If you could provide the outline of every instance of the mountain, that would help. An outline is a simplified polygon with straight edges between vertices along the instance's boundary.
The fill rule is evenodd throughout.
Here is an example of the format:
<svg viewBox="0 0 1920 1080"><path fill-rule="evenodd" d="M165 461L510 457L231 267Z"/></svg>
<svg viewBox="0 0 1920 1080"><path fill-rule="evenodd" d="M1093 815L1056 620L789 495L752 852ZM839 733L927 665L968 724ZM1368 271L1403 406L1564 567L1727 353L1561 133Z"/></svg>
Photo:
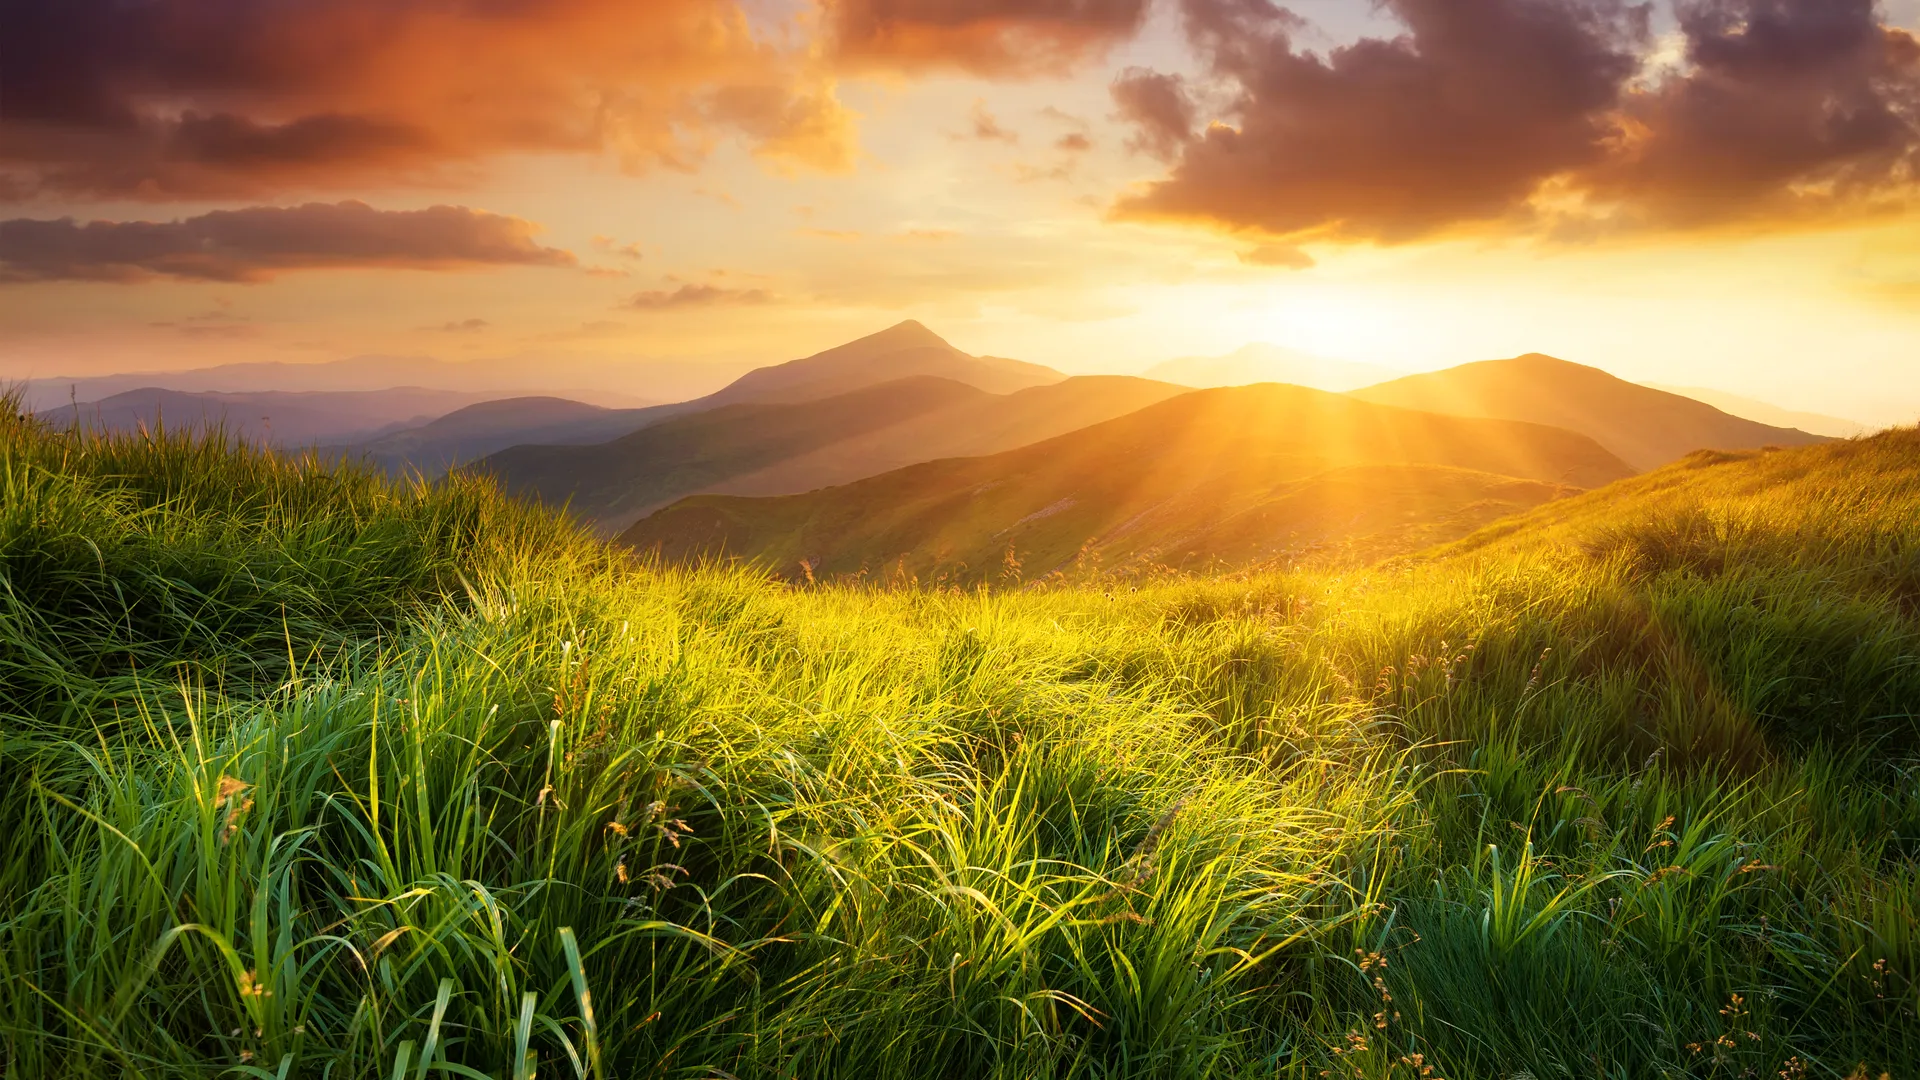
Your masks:
<svg viewBox="0 0 1920 1080"><path fill-rule="evenodd" d="M746 402L794 402L816 400L911 376L930 376L952 380L995 394L1006 394L1020 389L1062 381L1064 374L1043 366L994 357L976 357L960 351L917 321L907 320L885 330L799 360L750 371L725 388L701 400L708 407Z"/></svg>
<svg viewBox="0 0 1920 1080"><path fill-rule="evenodd" d="M788 494L851 481L921 461L996 452L1031 443L1125 414L1184 392L1183 388L1126 377L1079 377L1001 395L946 378L920 375L800 404L734 404L663 420L608 443L589 446L522 445L491 456L476 466L495 473L510 492L569 507L577 516L615 532L673 499L698 492L756 495Z"/></svg>
<svg viewBox="0 0 1920 1080"><path fill-rule="evenodd" d="M1324 358L1267 343L1252 343L1223 356L1190 356L1163 362L1143 372L1144 377L1196 388L1228 387L1269 382L1294 384L1327 391L1349 391L1401 376L1405 372L1369 363Z"/></svg>
<svg viewBox="0 0 1920 1080"><path fill-rule="evenodd" d="M334 452L367 458L392 473L418 472L430 477L504 449L524 443L574 444L602 442L625 434L676 410L675 404L631 409L610 409L558 397L512 397L480 403L450 413L421 425L396 431L352 445L329 448Z"/></svg>
<svg viewBox="0 0 1920 1080"><path fill-rule="evenodd" d="M982 580L1000 576L1011 557L1029 579L1082 562L1127 568L1161 564L1197 568L1336 554L1365 559L1460 536L1504 514L1631 475L1630 467L1586 436L1535 424L1444 416L1383 406L1299 386L1265 385L1188 393L1124 416L1019 449L982 457L933 461L810 494L768 498L703 495L682 500L638 522L620 537L626 544L678 561L722 553L757 558L784 572L843 574L896 568L925 579Z"/></svg>
<svg viewBox="0 0 1920 1080"><path fill-rule="evenodd" d="M1517 358L1473 363L1436 372L1411 376L1353 392L1352 396L1369 402L1464 416L1516 420L1555 426L1590 436L1639 471L1655 468L1701 449L1733 450L1775 445L1808 445L1824 439L1795 429L1773 427L1733 416L1700 401L1622 380L1604 371L1536 353Z"/></svg>
<svg viewBox="0 0 1920 1080"><path fill-rule="evenodd" d="M557 369L550 363L533 364L523 358L446 361L424 356L367 355L331 361L308 363L266 362L231 364L188 370L125 373L100 376L32 378L26 381L26 400L31 410L46 410L76 401L100 400L138 389L157 388L196 393L339 392L384 390L397 384L470 394L469 400L523 395L536 390L614 407L634 407L671 397L656 379L627 375L618 381L639 383L643 396L605 388L579 389L605 380L605 372L571 364ZM675 375L669 383L689 383L694 374L676 370L686 366L647 362L636 366L642 375ZM697 389L705 390L731 373L706 369L698 377Z"/></svg>
<svg viewBox="0 0 1920 1080"><path fill-rule="evenodd" d="M691 400L636 409L592 411L558 405L553 398L512 398L446 417L434 423L342 450L367 455L392 471L418 470L431 475L518 446L573 446L602 443L670 419L731 405L806 403L916 376L937 378L996 394L1063 381L1066 376L1049 368L999 358L970 356L955 348L918 322L908 321L867 337L794 361L754 369L715 393ZM550 494L558 490L549 481L529 481L530 487Z"/></svg>
<svg viewBox="0 0 1920 1080"><path fill-rule="evenodd" d="M1850 438L1866 434L1871 430L1871 426L1858 421L1816 413L1792 410L1766 402L1714 389L1646 384L1654 388L1700 401L1732 415L1775 427L1794 428L1808 433L1835 438Z"/></svg>
<svg viewBox="0 0 1920 1080"><path fill-rule="evenodd" d="M281 446L298 448L366 439L431 419L488 397L483 393L409 387L370 391L332 392L327 391L234 393L186 392L145 386L90 402L44 409L38 414L56 423L75 423L92 430L129 431L155 427L200 428L220 425L250 441L269 441Z"/></svg>

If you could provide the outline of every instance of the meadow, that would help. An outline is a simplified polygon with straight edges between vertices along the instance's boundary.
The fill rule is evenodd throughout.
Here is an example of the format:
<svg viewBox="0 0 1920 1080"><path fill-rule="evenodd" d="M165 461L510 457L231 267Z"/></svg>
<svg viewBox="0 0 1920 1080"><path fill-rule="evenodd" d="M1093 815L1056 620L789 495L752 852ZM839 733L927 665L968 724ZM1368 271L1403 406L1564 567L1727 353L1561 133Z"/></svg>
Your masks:
<svg viewBox="0 0 1920 1080"><path fill-rule="evenodd" d="M1318 1077L1385 1078L1914 1077L1920 1043L1920 431L1755 455L1707 455L1509 520L1451 547L1377 566L998 582L989 589L781 580L751 566L650 564L471 478L409 485L352 464L282 457L217 437L69 434L0 409L0 1072L9 1077Z"/></svg>

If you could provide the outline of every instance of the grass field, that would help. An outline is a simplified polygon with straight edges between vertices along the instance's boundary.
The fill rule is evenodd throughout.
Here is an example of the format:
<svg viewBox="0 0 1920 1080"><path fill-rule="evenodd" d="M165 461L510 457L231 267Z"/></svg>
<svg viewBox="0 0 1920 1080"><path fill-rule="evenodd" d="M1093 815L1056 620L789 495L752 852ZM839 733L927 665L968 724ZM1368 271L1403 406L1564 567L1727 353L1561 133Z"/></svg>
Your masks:
<svg viewBox="0 0 1920 1080"><path fill-rule="evenodd" d="M520 1077L1912 1077L1920 1044L1920 433L1681 465L1541 509L1442 552L1369 571L1074 582L980 590L783 585L749 569L645 566L473 481L409 488L363 471L171 437L85 438L0 420L0 843L0 1072L7 1076Z"/></svg>

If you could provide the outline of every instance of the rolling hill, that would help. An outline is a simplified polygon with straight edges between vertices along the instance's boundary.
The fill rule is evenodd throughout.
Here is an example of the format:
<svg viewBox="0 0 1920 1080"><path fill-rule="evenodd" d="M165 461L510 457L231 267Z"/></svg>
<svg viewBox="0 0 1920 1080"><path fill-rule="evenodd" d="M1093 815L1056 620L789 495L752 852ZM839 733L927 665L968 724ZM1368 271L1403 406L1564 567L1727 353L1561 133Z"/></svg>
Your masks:
<svg viewBox="0 0 1920 1080"><path fill-rule="evenodd" d="M1143 377L1196 388L1214 388L1272 382L1294 384L1322 390L1342 392L1372 385L1406 374L1402 371L1374 364L1325 358L1266 343L1252 343L1225 356L1189 356L1166 361L1145 371Z"/></svg>
<svg viewBox="0 0 1920 1080"><path fill-rule="evenodd" d="M411 387L364 391L268 391L247 393L189 392L144 386L74 406L44 408L39 414L56 424L77 423L90 429L116 432L152 429L161 424L174 428L205 428L219 424L250 441L268 441L280 446L294 448L361 440L420 423L491 397L488 393Z"/></svg>
<svg viewBox="0 0 1920 1080"><path fill-rule="evenodd" d="M1638 470L1654 469L1700 449L1735 450L1775 445L1809 445L1824 439L1795 429L1773 427L1733 416L1703 402L1622 380L1606 372L1539 354L1531 354L1511 359L1481 362L1399 379L1352 392L1352 396L1369 402L1461 416L1514 420L1555 426L1589 436Z"/></svg>
<svg viewBox="0 0 1920 1080"><path fill-rule="evenodd" d="M589 446L523 445L492 455L477 466L496 475L508 490L553 505L567 504L576 516L614 533L673 499L700 492L746 495L790 494L848 482L925 460L992 453L1039 441L1121 415L1185 392L1183 388L1127 377L1081 377L998 395L946 378L921 375L807 403L727 405L662 421L607 443Z"/></svg>
<svg viewBox="0 0 1920 1080"><path fill-rule="evenodd" d="M1131 414L1026 447L990 456L933 461L810 494L761 499L710 495L687 498L636 523L620 539L677 561L722 553L760 559L783 572L846 574L892 567L927 579L985 580L1012 570L1032 578L1088 560L1111 567L1159 564L1196 568L1338 554L1371 557L1457 537L1506 514L1633 474L1630 467L1586 436L1538 425L1420 413L1294 386L1261 386L1191 392Z"/></svg>
<svg viewBox="0 0 1920 1080"><path fill-rule="evenodd" d="M731 405L807 403L915 376L938 378L996 395L1061 382L1066 376L1047 367L993 357L975 357L956 349L918 322L906 321L880 332L797 360L754 369L720 390L693 400L631 409L597 409L540 397L508 398L445 417L440 421L341 450L369 457L390 471L417 470L430 475L518 446L576 446L606 442L670 419Z"/></svg>

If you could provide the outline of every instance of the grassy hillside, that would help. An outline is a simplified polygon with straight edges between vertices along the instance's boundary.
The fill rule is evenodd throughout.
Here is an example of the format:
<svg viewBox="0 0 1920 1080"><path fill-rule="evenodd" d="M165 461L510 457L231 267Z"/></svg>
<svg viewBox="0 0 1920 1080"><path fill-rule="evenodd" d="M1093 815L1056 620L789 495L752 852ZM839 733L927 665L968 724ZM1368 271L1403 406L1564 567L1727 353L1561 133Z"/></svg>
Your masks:
<svg viewBox="0 0 1920 1080"><path fill-rule="evenodd" d="M611 534L670 501L698 492L758 495L790 494L848 482L930 459L996 452L1032 443L1127 413L1184 392L1183 388L1126 377L1077 378L1006 394L992 394L949 379L919 375L807 403L729 405L665 421L609 442L588 446L518 446L489 457L477 467L494 474L508 491L569 509L574 515Z"/></svg>
<svg viewBox="0 0 1920 1080"><path fill-rule="evenodd" d="M1378 403L1465 416L1498 418L1545 424L1588 435L1640 471L1658 467L1699 449L1733 450L1814 444L1823 439L1795 429L1771 427L1722 412L1703 402L1621 380L1601 370L1537 354L1511 359L1468 364L1437 372L1410 376L1352 392L1357 398Z"/></svg>
<svg viewBox="0 0 1920 1080"><path fill-rule="evenodd" d="M1906 1077L1920 1054L1919 618L1897 568L1920 547L1920 434L1883 435L1841 459L1824 449L1700 466L1699 493L1740 491L1762 467L1805 478L1733 559L1686 523L1607 492L1556 506L1551 545L1494 537L1459 557L1389 570L994 592L787 586L737 571L650 569L460 479L429 488L181 440L74 441L19 422L0 424L0 562L5 861L0 863L0 1071L12 1076L1451 1077ZM1710 557L1666 565L1630 557L1625 535L1646 551L1690 545ZM1801 546L1851 521L1849 544Z"/></svg>
<svg viewBox="0 0 1920 1080"><path fill-rule="evenodd" d="M811 494L775 499L693 497L658 512L621 535L624 543L680 561L724 553L754 558L785 573L846 574L892 570L927 580L977 581L1074 569L1171 566L1197 569L1338 555L1351 561L1458 537L1505 514L1631 473L1625 465L1583 436L1532 425L1454 418L1370 405L1346 397L1292 386L1264 385L1196 392L1043 443L987 457L932 462Z"/></svg>

